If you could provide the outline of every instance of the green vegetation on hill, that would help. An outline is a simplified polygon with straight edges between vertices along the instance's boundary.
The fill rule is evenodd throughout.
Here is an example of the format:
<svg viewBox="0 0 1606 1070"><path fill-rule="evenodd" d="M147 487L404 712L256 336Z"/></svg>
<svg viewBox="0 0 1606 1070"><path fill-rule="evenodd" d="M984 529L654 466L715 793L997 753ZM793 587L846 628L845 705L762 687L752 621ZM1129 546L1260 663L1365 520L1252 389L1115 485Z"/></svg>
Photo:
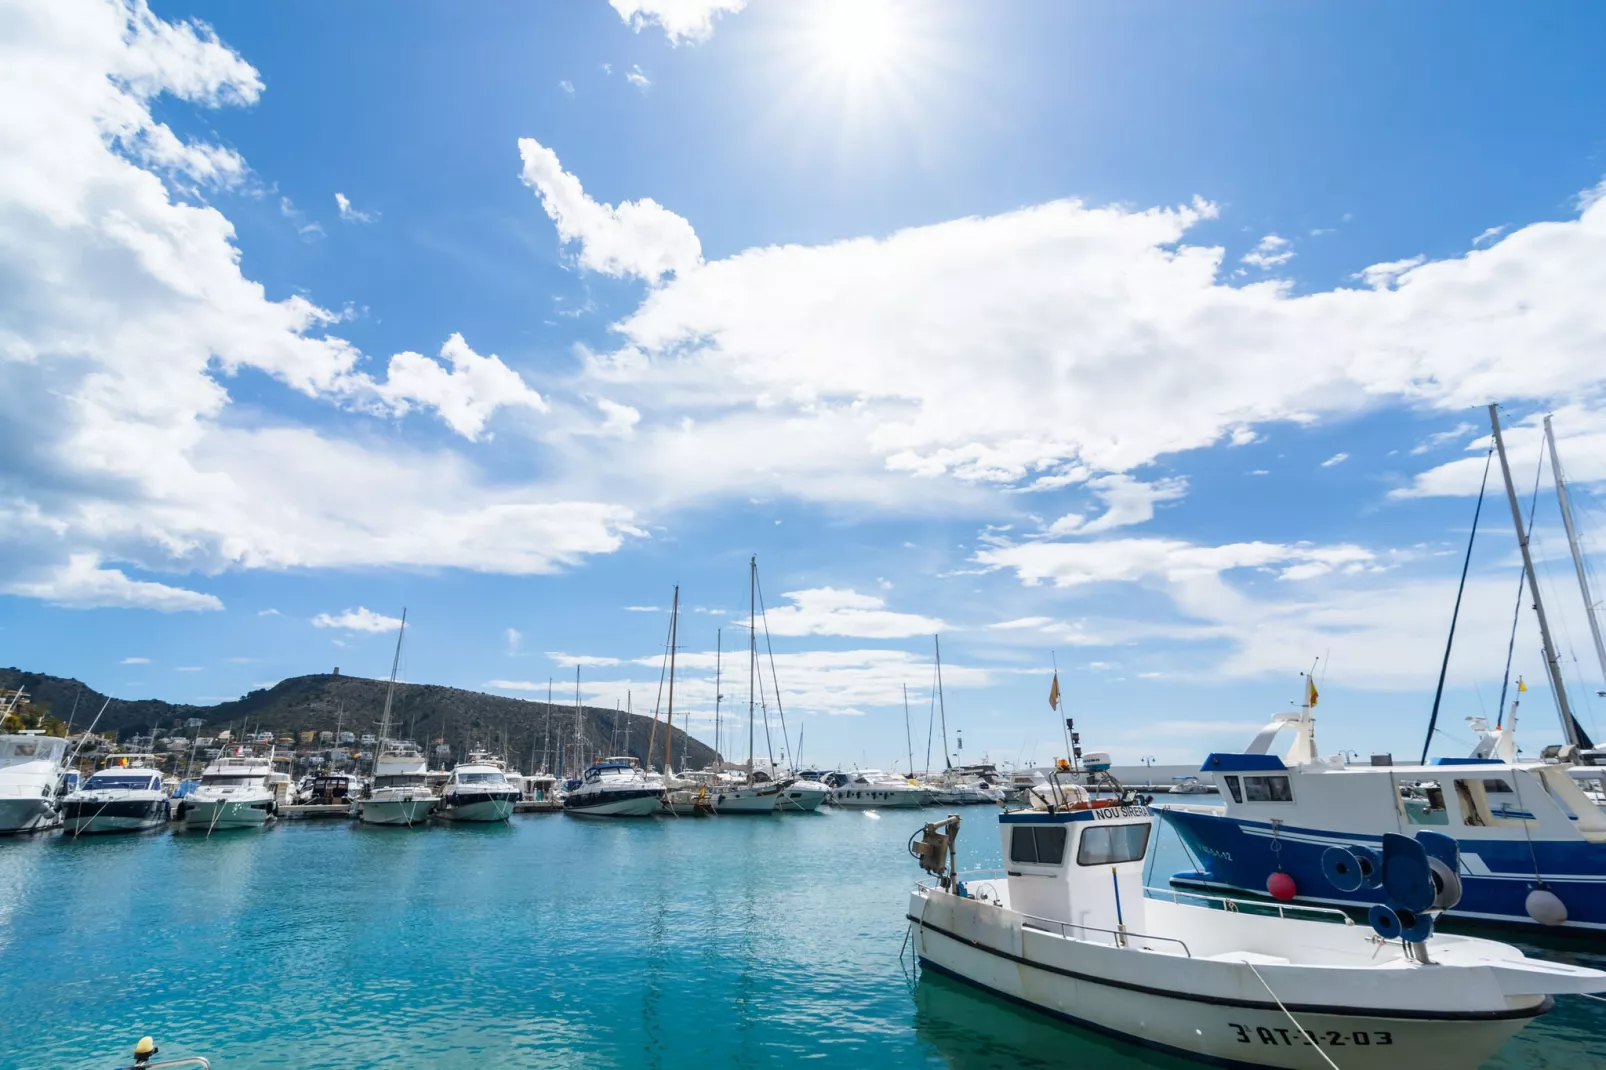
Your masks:
<svg viewBox="0 0 1606 1070"><path fill-rule="evenodd" d="M101 732L117 731L123 738L181 726L190 717L203 721L202 735L228 727L271 730L277 735L309 730L349 730L359 734L376 731L384 702L387 681L342 675L318 674L285 679L271 688L253 691L237 700L207 707L158 701L111 699L96 730ZM553 767L558 746L574 747L575 707L509 698L443 686L398 683L392 717L401 734L423 743L443 737L460 754L470 745L505 750L509 763L523 769L547 747ZM26 689L36 706L64 720L77 700L73 730L86 729L107 698L76 680L10 668L0 669L0 690ZM584 755L629 754L645 760L653 729L651 717L586 706L581 711ZM714 750L675 727L672 745L676 767L701 768L717 760ZM662 724L652 765L662 761Z"/></svg>

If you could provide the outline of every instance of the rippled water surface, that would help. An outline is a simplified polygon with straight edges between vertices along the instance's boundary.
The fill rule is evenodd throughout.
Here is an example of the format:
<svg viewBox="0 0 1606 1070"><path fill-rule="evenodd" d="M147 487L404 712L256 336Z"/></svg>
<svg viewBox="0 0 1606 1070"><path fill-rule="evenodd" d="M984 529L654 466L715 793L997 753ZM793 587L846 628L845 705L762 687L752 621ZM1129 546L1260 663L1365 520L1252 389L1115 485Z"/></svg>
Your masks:
<svg viewBox="0 0 1606 1070"><path fill-rule="evenodd" d="M218 1067L769 1067L814 1062L889 1070L902 1067L1192 1066L1088 1035L931 975L913 984L900 963L905 895L917 873L903 846L930 811L611 822L522 814L508 826L377 829L311 820L205 838L164 833L124 838L38 837L0 842L0 1066L102 1068L125 1064L135 1038L152 1033L166 1054L203 1053ZM1510 1042L1490 1066L1570 1068L1606 1064L1606 1005L1563 997L1556 1010ZM992 814L977 808L961 833L962 868L998 865ZM1595 965L1606 965L1606 943L1571 951L1565 944L1542 953ZM1160 873L1183 866L1161 856Z"/></svg>

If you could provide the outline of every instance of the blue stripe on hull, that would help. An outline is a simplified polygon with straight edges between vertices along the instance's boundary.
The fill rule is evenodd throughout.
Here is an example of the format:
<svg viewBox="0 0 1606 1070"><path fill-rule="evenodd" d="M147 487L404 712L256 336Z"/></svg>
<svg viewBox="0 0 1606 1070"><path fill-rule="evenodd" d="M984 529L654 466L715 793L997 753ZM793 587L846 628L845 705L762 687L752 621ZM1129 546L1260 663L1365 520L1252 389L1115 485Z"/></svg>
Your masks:
<svg viewBox="0 0 1606 1070"><path fill-rule="evenodd" d="M1341 892L1327 881L1321 870L1322 853L1334 843L1378 844L1382 836L1364 836L1283 825L1274 840L1268 823L1187 811L1164 811L1164 818L1177 830L1200 869L1197 874L1177 874L1178 878L1265 895L1267 878L1279 868L1294 879L1298 899L1362 907L1383 901L1380 890L1363 888L1351 893ZM1463 898L1449 916L1513 923L1538 927L1526 913L1525 898L1537 884L1534 874L1535 859L1549 889L1561 898L1568 910L1568 927L1606 927L1606 844L1534 842L1532 846L1520 839L1513 841L1459 840L1463 855L1475 855L1490 875L1468 872L1477 865L1464 856L1462 867Z"/></svg>

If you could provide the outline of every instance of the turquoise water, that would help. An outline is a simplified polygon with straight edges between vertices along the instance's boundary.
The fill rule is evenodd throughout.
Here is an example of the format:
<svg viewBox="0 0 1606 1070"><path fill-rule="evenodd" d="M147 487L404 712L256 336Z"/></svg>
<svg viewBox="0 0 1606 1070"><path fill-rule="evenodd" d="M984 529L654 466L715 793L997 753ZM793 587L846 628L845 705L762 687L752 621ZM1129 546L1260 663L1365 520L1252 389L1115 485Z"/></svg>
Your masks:
<svg viewBox="0 0 1606 1070"><path fill-rule="evenodd" d="M607 822L522 814L508 826L380 829L309 820L207 838L169 834L72 840L54 836L0 842L0 1067L104 1068L125 1064L135 1038L152 1033L164 1052L206 1054L216 1067L763 1067L832 1062L835 1066L997 1068L1068 1066L1095 1059L1101 1068L1192 1066L1091 1036L930 975L912 984L901 964L904 897L918 873L903 844L930 812ZM1606 1063L1606 1005L1567 998L1508 1045L1491 1066L1573 1068ZM961 867L997 866L997 837L989 811L977 809L960 834ZM1558 957L1606 965L1606 944ZM1183 867L1162 855L1159 872Z"/></svg>

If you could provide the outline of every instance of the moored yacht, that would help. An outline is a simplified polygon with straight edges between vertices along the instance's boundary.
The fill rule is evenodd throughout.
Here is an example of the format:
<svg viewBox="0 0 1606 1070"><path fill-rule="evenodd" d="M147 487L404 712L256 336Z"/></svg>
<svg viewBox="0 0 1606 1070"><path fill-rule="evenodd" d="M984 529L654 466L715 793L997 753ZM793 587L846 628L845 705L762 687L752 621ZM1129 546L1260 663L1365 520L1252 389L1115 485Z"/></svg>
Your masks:
<svg viewBox="0 0 1606 1070"><path fill-rule="evenodd" d="M928 790L908 779L876 770L860 770L847 774L845 782L832 791L830 800L833 806L856 809L917 808L927 803Z"/></svg>
<svg viewBox="0 0 1606 1070"><path fill-rule="evenodd" d="M1556 994L1606 991L1606 972L1528 958L1515 947L1483 939L1433 933L1433 913L1454 901L1455 841L1424 830L1412 838L1393 834L1383 843L1382 882L1389 902L1373 908L1371 926L1359 926L1340 911L1284 908L1181 894L1146 895L1142 875L1153 841L1150 811L1132 797L1094 802L1077 786L1056 786L1050 806L1001 814L998 821L1007 871L986 877L959 873L951 858L960 818L929 824L911 851L936 879L916 887L905 910L921 965L1060 1018L1148 1047L1221 1065L1309 1070L1340 1065L1387 1070L1476 1067L1532 1019L1551 1010Z"/></svg>
<svg viewBox="0 0 1606 1070"><path fill-rule="evenodd" d="M435 813L444 820L476 822L501 822L510 818L520 791L508 783L501 762L474 752L468 761L455 766L445 784Z"/></svg>
<svg viewBox="0 0 1606 1070"><path fill-rule="evenodd" d="M67 739L45 735L37 730L26 730L16 734L0 735L0 833L30 832L52 828L61 822L56 800L67 744Z"/></svg>
<svg viewBox="0 0 1606 1070"><path fill-rule="evenodd" d="M160 772L135 761L108 766L92 774L79 789L67 795L61 804L64 832L73 835L140 831L165 826L169 819L169 797Z"/></svg>
<svg viewBox="0 0 1606 1070"><path fill-rule="evenodd" d="M642 769L639 760L632 756L603 758L585 770L578 786L569 791L564 801L565 812L578 816L607 816L611 817L650 816L660 811L665 790L661 782L650 779Z"/></svg>
<svg viewBox="0 0 1606 1070"><path fill-rule="evenodd" d="M830 789L818 780L811 780L801 776L787 780L783 783L777 797L776 812L816 812L830 796Z"/></svg>
<svg viewBox="0 0 1606 1070"><path fill-rule="evenodd" d="M244 754L236 747L236 753L220 756L203 770L200 782L184 799L180 806L185 829L211 831L261 826L276 817L278 806L275 792L269 781L273 774L271 758Z"/></svg>
<svg viewBox="0 0 1606 1070"><path fill-rule="evenodd" d="M414 826L424 824L436 803L436 798L427 785L427 761L417 746L410 742L385 741L381 743L375 757L373 778L370 791L359 803L359 818L365 824Z"/></svg>

